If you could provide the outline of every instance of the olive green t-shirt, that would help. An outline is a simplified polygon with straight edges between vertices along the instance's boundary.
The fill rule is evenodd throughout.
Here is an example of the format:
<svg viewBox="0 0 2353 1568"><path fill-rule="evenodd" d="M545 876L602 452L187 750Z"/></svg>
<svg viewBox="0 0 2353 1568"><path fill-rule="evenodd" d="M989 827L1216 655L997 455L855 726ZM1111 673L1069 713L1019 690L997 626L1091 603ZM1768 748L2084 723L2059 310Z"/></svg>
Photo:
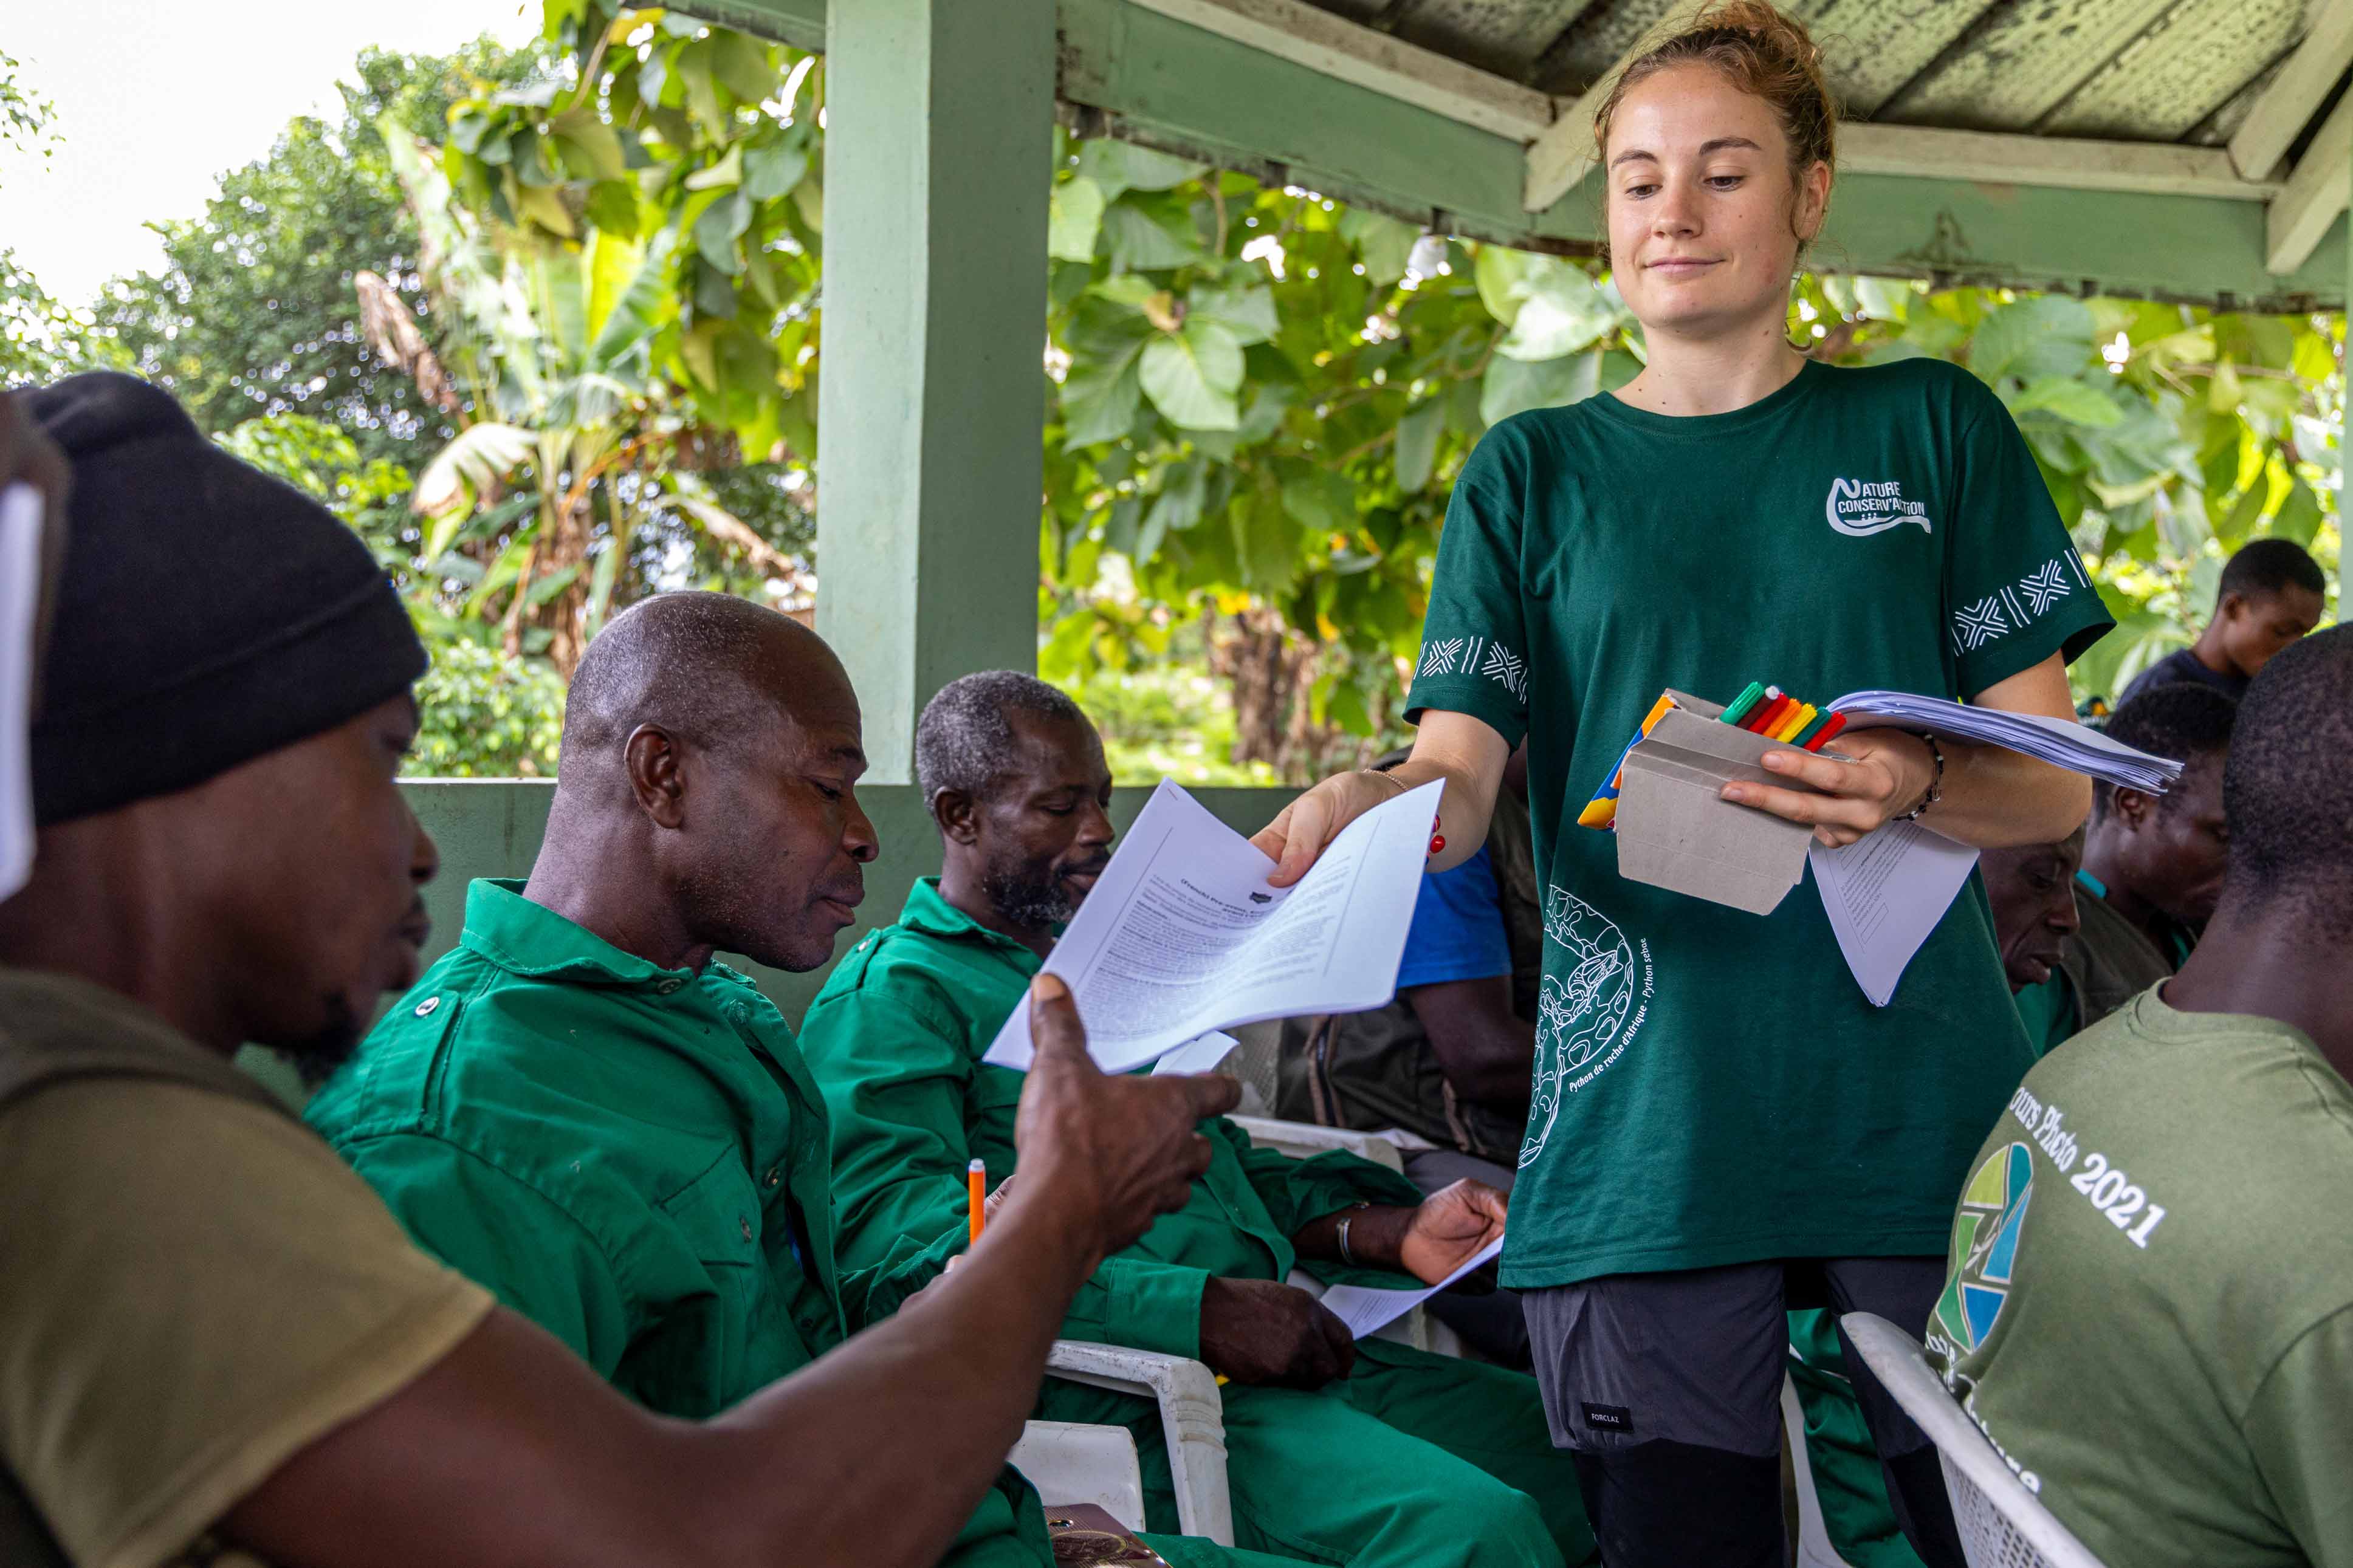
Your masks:
<svg viewBox="0 0 2353 1568"><path fill-rule="evenodd" d="M1927 1356L2036 1495L2104 1562L2137 1568L2347 1568L2353 1563L2353 1089L2300 1031L2265 1017L2175 1011L2153 987L2033 1067L1980 1151L1954 1215L1948 1284L1926 1331Z"/></svg>
<svg viewBox="0 0 2353 1568"><path fill-rule="evenodd" d="M1614 837L1575 825L1662 688L1728 701L1754 679L1818 701L1875 687L1966 700L2061 651L2072 658L2110 626L2008 411L1966 371L1925 359L1860 371L1810 364L1779 393L1722 416L1662 417L1606 396L1515 416L1490 431L1464 468L1448 511L1408 717L1433 709L1469 713L1529 747L1529 795L1547 932L1534 1092L1503 1279L1530 1289L1620 1272L1685 1269L1776 1257L1936 1254L1968 1157L2031 1059L1999 961L1981 884L1975 877L1911 963L1889 1007L1873 1008L1850 974L1814 888L1799 887L1764 918L1619 877Z"/></svg>
<svg viewBox="0 0 2353 1568"><path fill-rule="evenodd" d="M88 1076L26 1091L0 1112L0 1457L78 1568L143 1568L211 1557L192 1548L221 1515L308 1445L387 1398L437 1363L492 1310L491 1296L412 1247L385 1205L306 1127L273 1107L185 1083L142 1077ZM200 1058L200 1048L125 998L61 977L0 970L0 1043L35 1008L48 1030L71 1027L109 1050Z"/></svg>

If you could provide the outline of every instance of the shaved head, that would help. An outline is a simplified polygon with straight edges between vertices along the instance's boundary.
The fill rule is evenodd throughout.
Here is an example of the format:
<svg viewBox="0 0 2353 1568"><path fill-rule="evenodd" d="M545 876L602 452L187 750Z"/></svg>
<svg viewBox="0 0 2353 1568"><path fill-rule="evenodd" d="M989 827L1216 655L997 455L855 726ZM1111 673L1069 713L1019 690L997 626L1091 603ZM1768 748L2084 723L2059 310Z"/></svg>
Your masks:
<svg viewBox="0 0 2353 1568"><path fill-rule="evenodd" d="M827 697L848 689L847 677L829 647L816 634L788 617L748 600L715 593L681 591L644 600L608 624L591 643L575 673L567 697L558 773L560 785L600 787L603 781L618 778L622 747L638 726L650 723L714 757L740 760L745 748L781 720L794 720L796 698L814 691Z"/></svg>
<svg viewBox="0 0 2353 1568"><path fill-rule="evenodd" d="M858 703L839 662L819 637L785 616L747 600L700 592L662 595L630 608L594 638L575 674L567 703L554 805L526 894L624 949L669 967L700 967L714 951L739 952L773 966L803 971L823 963L863 894L861 867L877 853L871 826L856 805L854 784L865 769Z"/></svg>

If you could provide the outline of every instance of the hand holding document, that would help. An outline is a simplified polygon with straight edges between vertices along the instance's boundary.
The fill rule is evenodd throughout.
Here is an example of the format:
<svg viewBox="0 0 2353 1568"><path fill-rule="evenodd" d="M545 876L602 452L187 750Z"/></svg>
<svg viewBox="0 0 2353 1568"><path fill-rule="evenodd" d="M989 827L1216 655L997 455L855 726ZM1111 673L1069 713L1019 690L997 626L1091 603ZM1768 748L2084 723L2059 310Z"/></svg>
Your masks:
<svg viewBox="0 0 2353 1568"><path fill-rule="evenodd" d="M1360 1339L1376 1331L1501 1255L1505 1239L1500 1235L1437 1284L1414 1289L1388 1289L1345 1284L1331 1287L1321 1299L1321 1304L1341 1320L1355 1338Z"/></svg>
<svg viewBox="0 0 2353 1568"><path fill-rule="evenodd" d="M1391 999L1442 785L1427 784L1360 816L1334 838L1310 871L1290 889L1268 885L1276 864L1172 783L1163 781L1042 967L1068 983L1086 1027L1091 1055L1105 1072L1124 1072L1152 1063L1205 1033L1268 1018L1368 1009ZM1028 1008L1016 1008L982 1059L1026 1071L1032 1057Z"/></svg>

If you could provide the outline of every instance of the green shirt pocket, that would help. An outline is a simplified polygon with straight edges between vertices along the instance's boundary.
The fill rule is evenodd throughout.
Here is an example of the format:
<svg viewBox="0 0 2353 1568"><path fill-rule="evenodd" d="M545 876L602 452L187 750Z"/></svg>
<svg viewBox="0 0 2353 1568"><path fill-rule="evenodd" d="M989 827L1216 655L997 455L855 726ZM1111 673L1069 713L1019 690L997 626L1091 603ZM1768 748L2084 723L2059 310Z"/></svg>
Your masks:
<svg viewBox="0 0 2353 1568"><path fill-rule="evenodd" d="M760 1342L776 1338L774 1293L765 1289L760 1205L737 1150L730 1143L692 1182L656 1206L662 1223L638 1259L647 1276L637 1282L641 1322L616 1373L616 1382L654 1410L684 1417L706 1417L728 1406L746 1385L747 1360Z"/></svg>

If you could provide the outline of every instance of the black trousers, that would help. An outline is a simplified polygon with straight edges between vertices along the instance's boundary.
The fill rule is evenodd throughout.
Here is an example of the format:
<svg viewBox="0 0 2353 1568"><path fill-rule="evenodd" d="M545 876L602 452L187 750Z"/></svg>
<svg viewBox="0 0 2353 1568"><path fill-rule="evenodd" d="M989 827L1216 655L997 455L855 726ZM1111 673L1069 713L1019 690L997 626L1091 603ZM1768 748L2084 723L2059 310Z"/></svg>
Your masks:
<svg viewBox="0 0 2353 1568"><path fill-rule="evenodd" d="M1913 1331L1926 1322L1944 1281L1943 1258L1772 1260L1698 1270L1615 1276L1523 1293L1535 1370L1556 1445L1574 1450L1583 1499L1607 1568L1782 1568L1786 1552L1780 1479L1781 1407L1788 1310L1829 1305L1836 1313L1868 1310ZM1851 1377L1882 1461L1897 1521L1929 1568L1965 1568L1935 1448L1862 1363L1841 1331Z"/></svg>

